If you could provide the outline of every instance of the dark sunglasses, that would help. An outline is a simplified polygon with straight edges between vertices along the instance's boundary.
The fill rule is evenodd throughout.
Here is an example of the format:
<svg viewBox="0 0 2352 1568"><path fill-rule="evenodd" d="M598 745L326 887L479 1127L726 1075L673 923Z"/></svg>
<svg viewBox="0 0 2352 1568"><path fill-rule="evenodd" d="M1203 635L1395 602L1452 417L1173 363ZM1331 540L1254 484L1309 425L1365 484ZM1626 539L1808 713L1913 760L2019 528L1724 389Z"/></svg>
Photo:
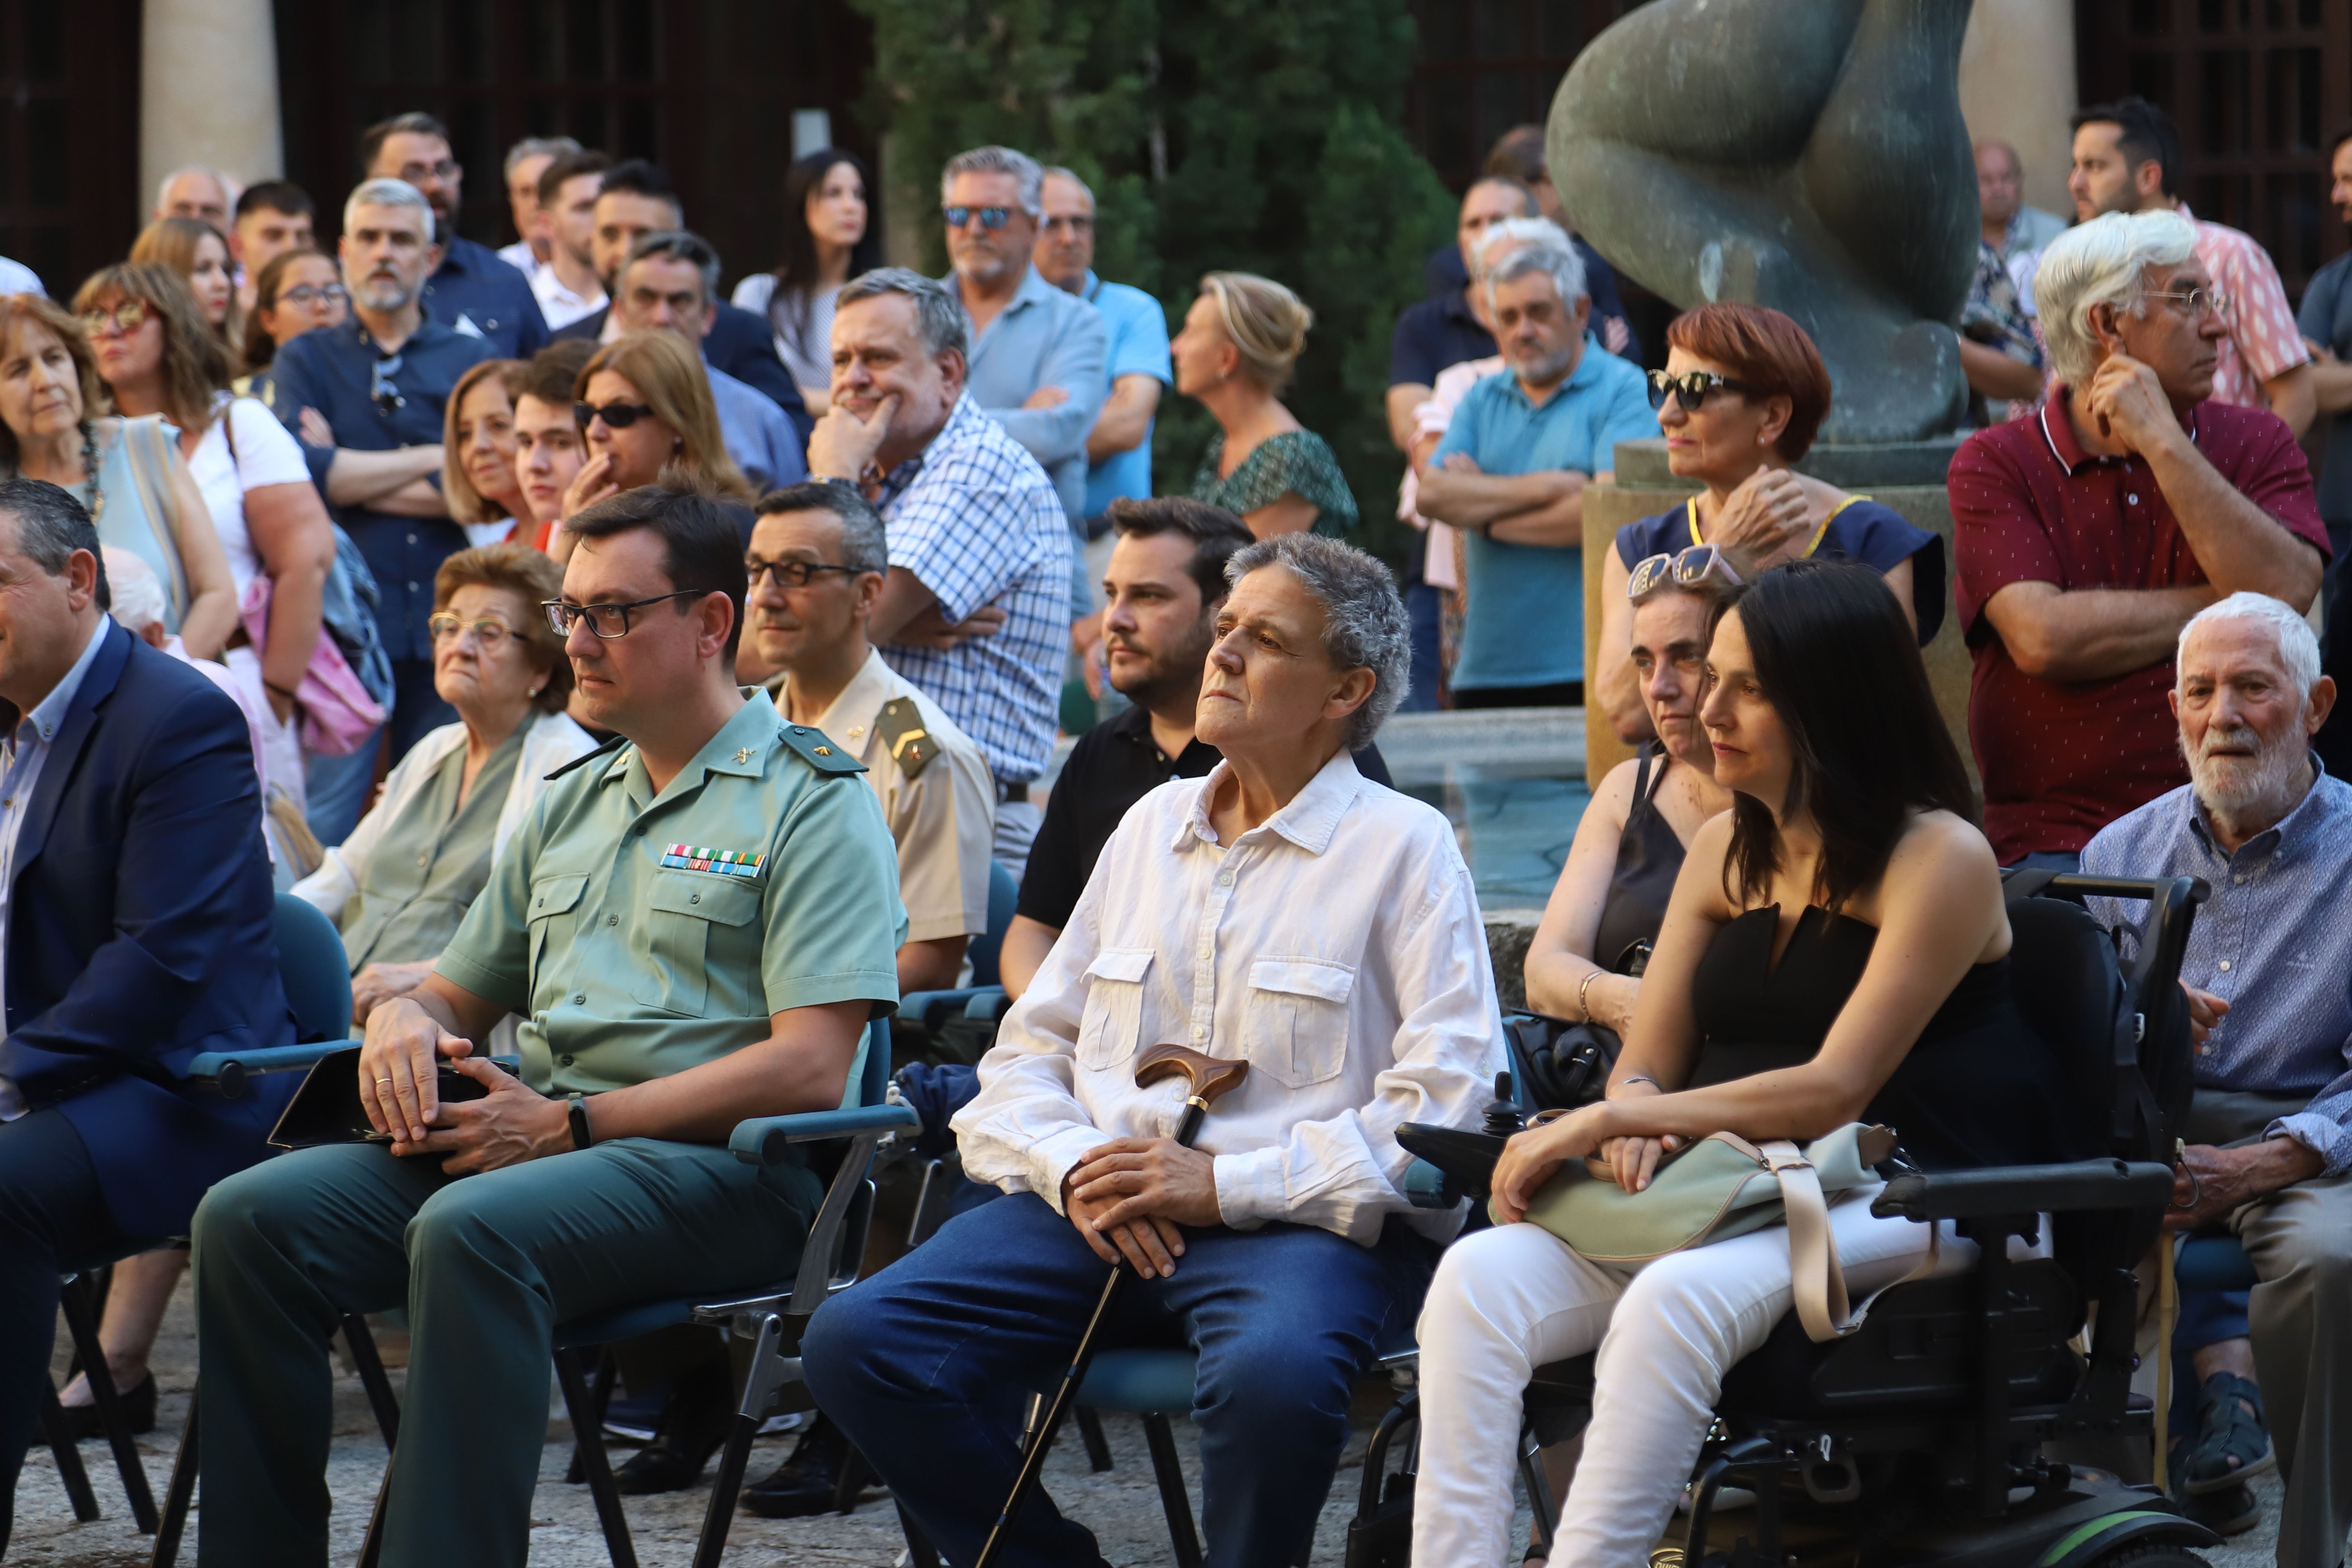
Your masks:
<svg viewBox="0 0 2352 1568"><path fill-rule="evenodd" d="M1703 543L1687 547L1678 553L1656 553L1636 563L1628 575L1627 599L1637 604L1671 583L1678 587L1697 588L1712 577L1733 588L1741 585L1742 580L1715 545Z"/></svg>
<svg viewBox="0 0 2352 1568"><path fill-rule="evenodd" d="M1675 376L1661 370L1652 370L1648 374L1650 404L1654 409L1662 409L1668 396L1673 395L1685 413L1698 411L1714 392L1720 390L1744 395L1751 390L1749 384L1707 372L1693 371Z"/></svg>
<svg viewBox="0 0 2352 1568"><path fill-rule="evenodd" d="M767 561L752 556L745 562L749 588L758 590L764 576L772 574L776 581L788 589L804 589L817 574L830 573L849 575L860 575L859 568L797 561Z"/></svg>
<svg viewBox="0 0 2352 1568"><path fill-rule="evenodd" d="M575 421L583 432L600 416L610 429L627 429L640 419L653 417L656 412L650 405L615 402L598 406L585 402L575 403Z"/></svg>
<svg viewBox="0 0 2352 1568"><path fill-rule="evenodd" d="M982 227L993 231L1004 227L1015 209L1004 206L972 206L958 205L942 206L942 216L948 225L954 227L963 227L976 219Z"/></svg>
<svg viewBox="0 0 2352 1568"><path fill-rule="evenodd" d="M377 359L372 365L370 396L381 415L387 417L405 406L405 399L393 381L404 365L402 355L394 354Z"/></svg>

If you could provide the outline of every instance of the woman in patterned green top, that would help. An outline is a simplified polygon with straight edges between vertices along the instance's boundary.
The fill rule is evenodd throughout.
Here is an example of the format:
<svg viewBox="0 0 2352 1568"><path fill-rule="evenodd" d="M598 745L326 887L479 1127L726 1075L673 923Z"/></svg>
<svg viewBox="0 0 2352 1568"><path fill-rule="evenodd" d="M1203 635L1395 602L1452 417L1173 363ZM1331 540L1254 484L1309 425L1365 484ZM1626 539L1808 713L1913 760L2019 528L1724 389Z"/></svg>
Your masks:
<svg viewBox="0 0 2352 1568"><path fill-rule="evenodd" d="M1322 438L1304 428L1279 399L1312 321L1312 313L1292 290L1272 280L1245 273L1213 272L1202 277L1201 291L1171 347L1178 392L1199 401L1216 419L1222 430L1205 452L1192 486L1192 498L1236 512L1257 537L1307 531L1337 536L1355 527L1359 511L1333 454Z"/></svg>

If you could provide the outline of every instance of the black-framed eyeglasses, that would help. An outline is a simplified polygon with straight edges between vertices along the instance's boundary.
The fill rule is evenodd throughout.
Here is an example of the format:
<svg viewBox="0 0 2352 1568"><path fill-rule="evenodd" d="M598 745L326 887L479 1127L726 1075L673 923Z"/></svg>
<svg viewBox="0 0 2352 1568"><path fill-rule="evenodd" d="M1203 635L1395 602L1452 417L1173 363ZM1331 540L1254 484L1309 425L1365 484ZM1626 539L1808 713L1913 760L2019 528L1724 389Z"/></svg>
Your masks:
<svg viewBox="0 0 2352 1568"><path fill-rule="evenodd" d="M437 643L453 640L463 631L471 631L480 646L486 649L497 647L506 637L523 641L525 634L492 618L466 621L454 613L443 612L429 616L427 626L432 640Z"/></svg>
<svg viewBox="0 0 2352 1568"><path fill-rule="evenodd" d="M1713 393L1719 390L1744 395L1752 390L1748 384L1710 372L1692 371L1673 376L1661 369L1648 372L1650 404L1654 409L1662 409L1671 395L1685 413L1698 411Z"/></svg>
<svg viewBox="0 0 2352 1568"><path fill-rule="evenodd" d="M1045 219L1042 226L1045 231L1050 232L1058 226L1067 228L1074 236L1093 233L1096 226L1096 220L1092 216L1077 214L1049 216Z"/></svg>
<svg viewBox="0 0 2352 1568"><path fill-rule="evenodd" d="M616 402L597 405L583 402L575 403L574 415L579 428L584 432L600 416L610 429L626 429L642 418L654 417L656 411L648 405Z"/></svg>
<svg viewBox="0 0 2352 1568"><path fill-rule="evenodd" d="M614 640L625 636L630 627L629 613L635 609L685 597L701 597L711 590L688 589L631 602L613 604L577 605L560 600L542 601L541 605L551 626L559 637L568 637L572 625L584 617L593 635L604 640Z"/></svg>
<svg viewBox="0 0 2352 1568"><path fill-rule="evenodd" d="M1627 591L1628 600L1637 604L1671 583L1677 586L1696 589L1712 578L1732 587L1741 586L1742 580L1715 544L1701 543L1689 546L1677 553L1656 553L1637 563L1629 574Z"/></svg>
<svg viewBox="0 0 2352 1568"><path fill-rule="evenodd" d="M1001 229L1005 226L1015 209L1003 205L977 206L955 205L943 206L940 213L949 226L962 227L976 220L982 227L992 231Z"/></svg>
<svg viewBox="0 0 2352 1568"><path fill-rule="evenodd" d="M347 303L350 297L348 289L340 282L320 286L303 284L284 290L277 296L277 301L306 307L321 302L331 304Z"/></svg>
<svg viewBox="0 0 2352 1568"><path fill-rule="evenodd" d="M745 563L750 589L758 590L764 576L772 574L776 581L788 589L804 589L817 574L830 573L855 576L862 574L859 568L793 560L766 561L752 556Z"/></svg>
<svg viewBox="0 0 2352 1568"><path fill-rule="evenodd" d="M403 357L396 354L378 359L372 366L370 396L380 413L387 417L405 405L405 398L392 380L403 366Z"/></svg>

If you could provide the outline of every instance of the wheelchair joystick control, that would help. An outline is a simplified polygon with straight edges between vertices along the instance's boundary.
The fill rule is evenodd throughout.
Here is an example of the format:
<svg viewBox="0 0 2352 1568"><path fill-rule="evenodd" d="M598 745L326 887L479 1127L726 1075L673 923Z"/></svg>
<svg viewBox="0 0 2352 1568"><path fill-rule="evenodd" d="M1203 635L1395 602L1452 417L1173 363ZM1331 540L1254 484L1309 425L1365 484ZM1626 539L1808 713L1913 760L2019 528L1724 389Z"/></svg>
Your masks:
<svg viewBox="0 0 2352 1568"><path fill-rule="evenodd" d="M1524 1129L1524 1116L1513 1095L1512 1075L1506 1071L1496 1074L1493 1100L1485 1107L1483 1131L1491 1136L1508 1138Z"/></svg>

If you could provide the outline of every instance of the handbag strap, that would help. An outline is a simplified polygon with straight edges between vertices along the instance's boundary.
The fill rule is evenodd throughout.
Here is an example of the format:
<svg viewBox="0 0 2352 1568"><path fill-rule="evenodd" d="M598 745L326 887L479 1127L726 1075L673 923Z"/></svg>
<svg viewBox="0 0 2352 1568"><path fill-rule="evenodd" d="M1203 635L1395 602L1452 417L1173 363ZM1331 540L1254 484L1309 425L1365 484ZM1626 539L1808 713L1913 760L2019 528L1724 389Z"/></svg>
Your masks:
<svg viewBox="0 0 2352 1568"><path fill-rule="evenodd" d="M1790 1245L1793 1303L1808 1338L1818 1344L1848 1336L1861 1328L1875 1301L1889 1289L1929 1276L1939 1261L1940 1226L1930 1223L1927 1256L1907 1274L1874 1293L1856 1310L1853 1309L1831 1228L1826 1200L1817 1170L1794 1142L1772 1139L1758 1145L1781 1190Z"/></svg>

